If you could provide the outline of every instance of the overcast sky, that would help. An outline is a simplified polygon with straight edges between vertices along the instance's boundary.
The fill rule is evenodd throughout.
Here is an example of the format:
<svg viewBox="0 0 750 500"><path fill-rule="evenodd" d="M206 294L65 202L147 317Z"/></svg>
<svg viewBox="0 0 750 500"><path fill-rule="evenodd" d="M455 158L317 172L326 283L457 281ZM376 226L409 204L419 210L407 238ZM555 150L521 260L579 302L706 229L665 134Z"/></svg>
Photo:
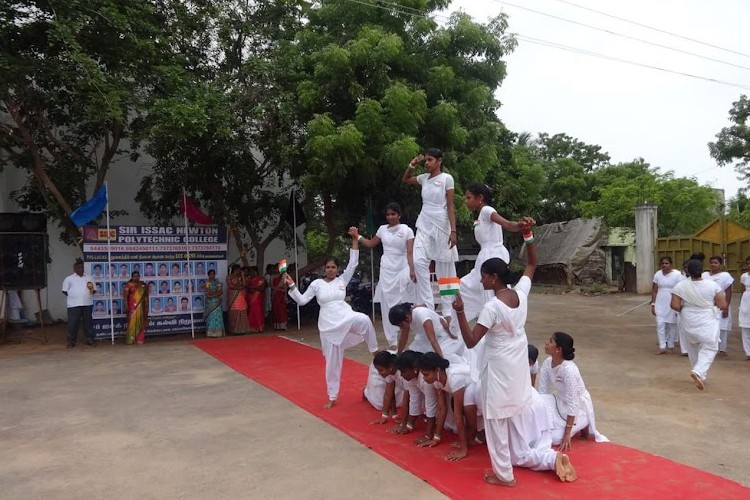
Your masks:
<svg viewBox="0 0 750 500"><path fill-rule="evenodd" d="M640 157L663 170L673 170L677 176L694 177L702 184L725 189L727 200L743 186L732 167L717 167L706 146L721 128L728 125L728 110L741 94L750 94L750 56L745 57L663 34L577 8L557 0L454 0L450 10L461 8L480 22L503 11L510 15L509 32L667 69L744 85L748 90L548 47L521 40L515 52L507 57L508 75L497 94L503 105L498 115L512 131L566 133L588 143L601 145L611 156L614 162L624 162ZM633 0L616 2L603 0L564 0L569 2L725 48L750 55L750 0ZM513 7L509 3L746 67L742 69L630 40Z"/></svg>

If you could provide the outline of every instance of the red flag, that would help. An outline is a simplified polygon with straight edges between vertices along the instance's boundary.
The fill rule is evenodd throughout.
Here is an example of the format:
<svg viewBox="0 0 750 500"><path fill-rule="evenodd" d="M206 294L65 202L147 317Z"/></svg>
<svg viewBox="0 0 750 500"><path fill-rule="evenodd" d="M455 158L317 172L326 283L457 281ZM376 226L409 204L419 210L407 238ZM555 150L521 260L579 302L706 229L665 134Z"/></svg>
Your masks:
<svg viewBox="0 0 750 500"><path fill-rule="evenodd" d="M206 225L210 224L214 224L214 220L208 215L203 212L193 200L186 196L180 200L180 212L186 216L189 220L198 224L202 224Z"/></svg>

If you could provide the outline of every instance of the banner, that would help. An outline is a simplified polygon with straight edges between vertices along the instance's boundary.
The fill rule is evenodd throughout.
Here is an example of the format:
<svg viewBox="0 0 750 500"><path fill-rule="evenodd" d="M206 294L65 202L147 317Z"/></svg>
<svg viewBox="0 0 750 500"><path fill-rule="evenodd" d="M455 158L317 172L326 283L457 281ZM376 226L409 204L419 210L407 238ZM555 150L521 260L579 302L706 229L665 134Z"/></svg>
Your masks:
<svg viewBox="0 0 750 500"><path fill-rule="evenodd" d="M197 331L205 331L204 311L205 301L204 291L208 271L215 270L217 280L224 282L227 275L227 236L225 227L205 226L187 228L190 257L189 266L186 252L185 227L129 226L111 226L109 236L106 227L88 226L84 228L83 249L86 273L94 283L93 331L97 338L108 338L110 334L110 318L114 320L114 336L123 336L126 328L126 312L121 290L136 270L149 287L149 304L147 336L172 333L191 332L191 322ZM110 238L111 260L107 259L108 237Z"/></svg>

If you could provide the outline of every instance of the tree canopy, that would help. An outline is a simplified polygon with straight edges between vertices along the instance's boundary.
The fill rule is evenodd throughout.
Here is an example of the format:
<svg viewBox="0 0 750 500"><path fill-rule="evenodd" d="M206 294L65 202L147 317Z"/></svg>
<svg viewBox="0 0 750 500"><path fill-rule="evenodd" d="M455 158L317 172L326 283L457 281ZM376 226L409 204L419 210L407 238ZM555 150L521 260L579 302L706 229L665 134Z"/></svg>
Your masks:
<svg viewBox="0 0 750 500"><path fill-rule="evenodd" d="M750 99L745 95L741 95L738 101L734 102L729 112L729 118L732 125L724 128L716 135L716 141L708 144L710 153L720 166L735 163L735 170L746 180L750 180Z"/></svg>
<svg viewBox="0 0 750 500"><path fill-rule="evenodd" d="M22 189L13 193L14 199L25 209L44 212L66 228L68 240L79 234L68 218L73 208L87 199L87 180L95 179L93 193L102 185L111 166L123 154L122 145L132 132L131 125L145 110L145 97L160 76L159 68L167 49L160 32L163 21L152 2L141 0L122 2L110 0L87 0L50 2L34 0L5 2L0 10L0 128L0 153L4 163L29 171L28 180Z"/></svg>
<svg viewBox="0 0 750 500"><path fill-rule="evenodd" d="M406 218L414 218L418 209L419 191L402 186L401 178L408 161L425 147L437 147L447 151L443 164L459 185L502 172L503 157L508 157L511 135L495 115L500 103L493 96L507 73L503 59L515 46L515 39L505 34L508 19L502 14L486 24L476 23L465 13L455 13L443 27L429 16L450 2L418 0L408 2L409 6L426 14L417 16L396 8L385 8L377 2L365 2L356 8L345 0L329 0L317 3L308 13L308 21L298 35L302 78L297 88L301 120L306 126L304 187L314 196L329 239L328 252L333 248L334 237L354 222L353 215L364 216L366 199L371 198L377 213L387 202L398 200L405 204Z"/></svg>
<svg viewBox="0 0 750 500"><path fill-rule="evenodd" d="M643 159L615 166L602 148L562 133L514 134L496 116L501 104L495 96L506 75L505 57L517 46L504 13L482 24L461 11L438 23L450 0L398 0L394 2L335 0L191 0L133 0L125 3L111 0L19 0L0 6L2 34L0 57L0 169L9 165L29 171L28 182L12 196L27 210L42 211L61 222L70 237L78 235L67 215L99 188L112 168L130 168L124 160L142 161L148 154L147 171L136 197L144 214L156 223L167 223L176 216L183 188L219 222L232 228L242 255L262 265L266 246L277 236L290 240L292 232L283 219L291 185L304 189L312 259L331 252L348 226L362 222L370 199L378 221L385 203L398 200L405 208L404 222L413 223L419 210L419 189L400 183L407 161L429 146L444 150L444 168L456 179L456 209L463 234L470 234L471 218L462 201L463 186L480 180L494 189L497 208L508 219L530 214L543 223L600 215L609 225L633 227L633 206L642 200L660 203L660 233L689 232L715 214L715 199L710 189L651 167ZM716 161L748 167L748 99L743 95L729 113L734 125L721 131L711 149Z"/></svg>

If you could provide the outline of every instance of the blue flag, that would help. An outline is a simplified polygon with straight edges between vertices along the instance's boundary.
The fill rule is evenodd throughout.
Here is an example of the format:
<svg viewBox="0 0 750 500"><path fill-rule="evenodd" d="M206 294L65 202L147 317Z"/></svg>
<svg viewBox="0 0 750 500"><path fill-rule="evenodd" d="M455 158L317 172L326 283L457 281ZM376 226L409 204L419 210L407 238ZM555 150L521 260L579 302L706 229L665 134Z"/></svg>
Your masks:
<svg viewBox="0 0 750 500"><path fill-rule="evenodd" d="M90 200L76 209L71 213L70 218L77 227L82 227L87 223L97 218L104 210L107 204L107 193L106 186L102 186L94 195Z"/></svg>

